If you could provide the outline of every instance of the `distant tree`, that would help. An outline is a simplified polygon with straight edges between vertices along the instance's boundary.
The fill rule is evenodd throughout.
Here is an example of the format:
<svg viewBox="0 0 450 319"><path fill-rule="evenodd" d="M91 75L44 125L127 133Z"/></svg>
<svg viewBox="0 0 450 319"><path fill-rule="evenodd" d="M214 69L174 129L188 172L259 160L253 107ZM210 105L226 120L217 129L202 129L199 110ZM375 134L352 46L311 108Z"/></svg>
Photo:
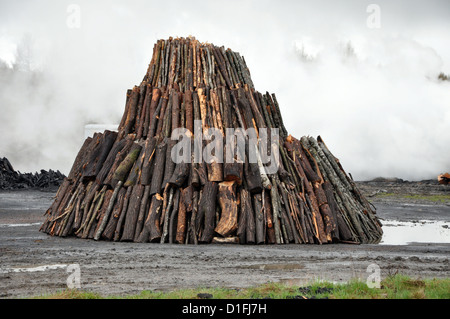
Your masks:
<svg viewBox="0 0 450 319"><path fill-rule="evenodd" d="M450 81L450 76L447 75L442 72L438 75L438 79L442 81Z"/></svg>

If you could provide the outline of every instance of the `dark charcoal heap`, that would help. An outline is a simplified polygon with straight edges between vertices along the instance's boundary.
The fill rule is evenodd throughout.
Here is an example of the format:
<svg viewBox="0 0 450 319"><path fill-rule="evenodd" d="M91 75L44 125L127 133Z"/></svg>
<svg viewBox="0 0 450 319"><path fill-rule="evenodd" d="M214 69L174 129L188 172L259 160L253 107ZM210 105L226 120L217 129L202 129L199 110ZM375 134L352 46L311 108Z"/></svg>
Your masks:
<svg viewBox="0 0 450 319"><path fill-rule="evenodd" d="M4 157L5 158L0 159L0 190L9 190L27 188L47 188L53 186L60 186L63 181L65 177L61 172L51 170L47 171L45 170L41 170L40 173L22 173L19 171L15 171L12 166L8 159Z"/></svg>
<svg viewBox="0 0 450 319"><path fill-rule="evenodd" d="M362 195L320 137L304 137L298 140L289 135L284 127L278 102L274 94L262 94L255 90L244 58L229 49L199 42L193 38L172 38L156 42L148 70L140 85L128 90L125 111L117 132L107 131L86 139L77 156L70 173L61 186L40 230L55 236L74 236L104 240L193 244L219 242L250 244L322 244L340 242L365 243L379 243L383 232L374 209ZM246 136L247 148L244 154L230 152L234 144L220 143L220 138L210 139L207 146L220 144L223 154L233 154L234 162L211 161L175 163L171 155L177 141L171 139L173 130L179 128L187 128L185 136L194 146L199 136L194 123L200 123L200 135L208 136L208 128L215 128L226 141L228 128L254 130L259 140L251 144ZM262 160L249 161L249 147L258 148L264 131L275 132L279 129L278 137L270 135L269 154L279 154L279 169L271 172Z"/></svg>

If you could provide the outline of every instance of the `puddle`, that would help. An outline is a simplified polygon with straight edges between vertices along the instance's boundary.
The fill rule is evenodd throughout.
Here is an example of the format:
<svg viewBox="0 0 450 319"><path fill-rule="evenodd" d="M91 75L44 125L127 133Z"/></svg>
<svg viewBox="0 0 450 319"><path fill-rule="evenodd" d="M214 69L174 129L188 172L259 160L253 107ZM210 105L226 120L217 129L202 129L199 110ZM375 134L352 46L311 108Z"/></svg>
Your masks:
<svg viewBox="0 0 450 319"><path fill-rule="evenodd" d="M65 264L55 264L51 265L44 265L35 267L31 267L17 268L16 267L10 268L6 268L0 269L0 273L22 272L36 272L49 270L53 270L63 268L65 268L69 265Z"/></svg>
<svg viewBox="0 0 450 319"><path fill-rule="evenodd" d="M380 243L382 245L406 245L410 243L450 243L450 222L423 220L409 222L390 220L383 220L383 237Z"/></svg>
<svg viewBox="0 0 450 319"><path fill-rule="evenodd" d="M0 224L0 228L9 227L22 227L35 226L43 224L41 223L22 223L18 224Z"/></svg>

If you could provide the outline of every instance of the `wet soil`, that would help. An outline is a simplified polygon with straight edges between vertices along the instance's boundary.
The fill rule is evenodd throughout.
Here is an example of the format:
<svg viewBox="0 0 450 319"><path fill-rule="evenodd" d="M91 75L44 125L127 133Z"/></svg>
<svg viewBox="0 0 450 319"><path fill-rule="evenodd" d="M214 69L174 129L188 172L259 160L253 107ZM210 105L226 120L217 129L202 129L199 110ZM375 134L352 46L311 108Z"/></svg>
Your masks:
<svg viewBox="0 0 450 319"><path fill-rule="evenodd" d="M450 276L450 243L411 243L407 245L354 245L342 244L317 246L313 245L248 246L232 245L182 245L121 243L52 237L38 231L45 211L51 204L56 191L22 190L23 191L0 191L0 298L26 297L55 292L67 288L67 279L72 274L67 272L67 265L78 264L80 268L81 289L107 295L124 295L138 293L143 290L169 290L181 288L218 286L227 287L246 287L269 282L282 282L295 285L307 285L312 281L320 279L336 282L344 282L354 278L366 280L371 273L367 271L369 265L376 264L380 267L382 278L397 273L405 274L417 278L441 278ZM398 192L398 196L374 196L368 197L377 209L377 214L382 220L413 221L423 220L450 221L450 203L406 198L401 194L415 192L422 194L450 194L450 188L432 184L418 185L386 182L358 183L359 189L368 196L382 189L392 193Z"/></svg>

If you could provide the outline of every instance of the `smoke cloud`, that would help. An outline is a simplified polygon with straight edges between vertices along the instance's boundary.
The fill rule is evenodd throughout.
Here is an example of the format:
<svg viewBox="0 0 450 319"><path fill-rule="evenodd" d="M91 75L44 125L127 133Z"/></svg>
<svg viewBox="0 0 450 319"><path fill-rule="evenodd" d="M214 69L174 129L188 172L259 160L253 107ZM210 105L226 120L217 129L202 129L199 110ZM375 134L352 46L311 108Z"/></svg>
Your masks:
<svg viewBox="0 0 450 319"><path fill-rule="evenodd" d="M142 80L152 55L153 46L157 39L189 35L240 52L245 58L257 90L276 94L287 130L298 138L304 135L321 136L346 170L356 179L361 180L382 176L415 180L433 178L450 168L450 82L436 80L440 72L450 74L450 40L448 36L450 7L447 1L377 1L375 11L367 7L374 2L351 1L168 1L164 3L151 1L73 1L0 1L0 156L8 157L17 170L58 169L67 174L84 139L84 125L89 124L114 124L119 122L124 110L126 90Z"/></svg>

